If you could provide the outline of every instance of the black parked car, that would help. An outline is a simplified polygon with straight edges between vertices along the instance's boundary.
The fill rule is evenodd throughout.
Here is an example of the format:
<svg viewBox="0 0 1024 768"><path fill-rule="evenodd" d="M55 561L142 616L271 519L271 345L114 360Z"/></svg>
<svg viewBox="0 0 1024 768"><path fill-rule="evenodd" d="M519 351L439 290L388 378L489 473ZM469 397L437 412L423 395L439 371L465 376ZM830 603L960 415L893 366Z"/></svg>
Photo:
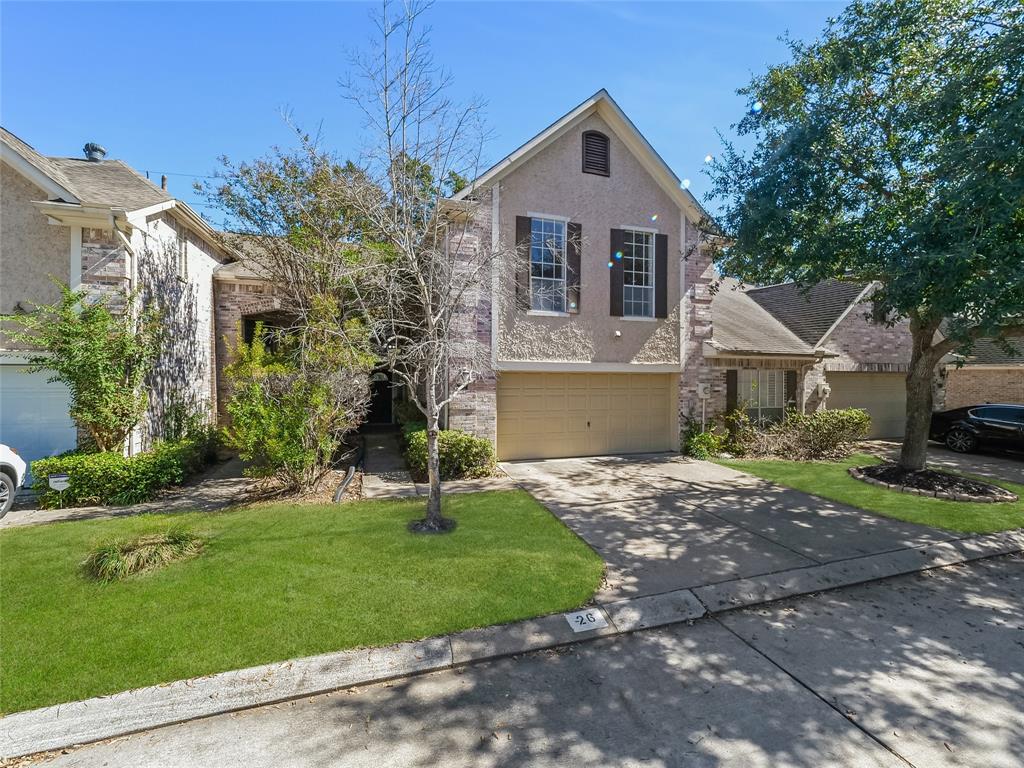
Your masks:
<svg viewBox="0 0 1024 768"><path fill-rule="evenodd" d="M992 449L1024 451L1024 405L1002 404L985 404L958 408L933 414L930 427L930 439L945 443L950 449L960 452L970 452L981 446Z"/></svg>

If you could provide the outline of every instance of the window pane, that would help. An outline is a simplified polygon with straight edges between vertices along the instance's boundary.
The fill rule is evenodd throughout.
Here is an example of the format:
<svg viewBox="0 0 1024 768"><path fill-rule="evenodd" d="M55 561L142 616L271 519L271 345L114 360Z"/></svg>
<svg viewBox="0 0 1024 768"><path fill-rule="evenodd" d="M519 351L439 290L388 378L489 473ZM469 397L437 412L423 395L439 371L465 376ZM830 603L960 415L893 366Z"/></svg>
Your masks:
<svg viewBox="0 0 1024 768"><path fill-rule="evenodd" d="M654 233L631 231L627 230L624 234L624 243L622 264L623 274L623 312L625 316L653 317L653 289Z"/></svg>
<svg viewBox="0 0 1024 768"><path fill-rule="evenodd" d="M565 222L547 219L533 218L531 224L531 307L535 310L565 312Z"/></svg>

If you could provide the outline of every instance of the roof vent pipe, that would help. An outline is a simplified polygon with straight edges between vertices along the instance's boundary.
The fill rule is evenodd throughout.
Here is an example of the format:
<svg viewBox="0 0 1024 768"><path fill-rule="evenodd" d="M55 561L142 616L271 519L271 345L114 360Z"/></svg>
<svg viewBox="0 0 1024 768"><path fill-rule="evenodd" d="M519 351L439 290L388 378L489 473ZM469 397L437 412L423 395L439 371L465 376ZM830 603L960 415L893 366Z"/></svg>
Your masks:
<svg viewBox="0 0 1024 768"><path fill-rule="evenodd" d="M161 176L161 189L166 191L167 189L167 183L168 179L166 174L165 174Z"/></svg>
<svg viewBox="0 0 1024 768"><path fill-rule="evenodd" d="M88 161L95 162L99 162L103 160L106 154L106 150L98 144L91 142L84 145L83 151Z"/></svg>

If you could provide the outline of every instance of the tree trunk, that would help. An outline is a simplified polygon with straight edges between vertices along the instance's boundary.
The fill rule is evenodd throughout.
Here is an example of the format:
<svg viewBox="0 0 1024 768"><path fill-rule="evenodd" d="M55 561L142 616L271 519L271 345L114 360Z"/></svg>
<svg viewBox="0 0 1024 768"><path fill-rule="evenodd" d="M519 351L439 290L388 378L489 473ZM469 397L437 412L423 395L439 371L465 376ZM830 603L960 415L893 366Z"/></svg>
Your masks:
<svg viewBox="0 0 1024 768"><path fill-rule="evenodd" d="M426 515L423 520L413 522L410 526L411 531L423 533L441 533L453 530L456 521L442 517L439 447L438 443L439 423L439 412L435 388L436 380L428 374L425 383L425 414L427 421L427 468L429 489L428 493Z"/></svg>
<svg viewBox="0 0 1024 768"><path fill-rule="evenodd" d="M911 323L911 331L913 338L913 349L910 368L906 378L906 426L899 461L900 467L908 471L923 470L926 465L927 447L933 404L933 394L932 383L936 361L932 349L932 343L935 332L934 328Z"/></svg>
<svg viewBox="0 0 1024 768"><path fill-rule="evenodd" d="M442 516L441 501L440 467L438 441L438 418L432 411L428 414L427 435L427 462L429 491L428 492L426 521L433 527L439 527Z"/></svg>

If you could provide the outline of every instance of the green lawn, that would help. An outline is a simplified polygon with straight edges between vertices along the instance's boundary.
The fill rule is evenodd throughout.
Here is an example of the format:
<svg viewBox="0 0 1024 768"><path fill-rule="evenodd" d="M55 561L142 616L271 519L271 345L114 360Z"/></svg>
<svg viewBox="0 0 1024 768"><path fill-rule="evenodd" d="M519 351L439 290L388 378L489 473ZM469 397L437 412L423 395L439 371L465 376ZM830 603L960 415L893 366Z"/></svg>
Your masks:
<svg viewBox="0 0 1024 768"><path fill-rule="evenodd" d="M349 648L388 644L571 609L585 603L600 584L604 563L588 546L525 492L512 491L458 495L445 499L445 513L459 522L453 534L418 537L406 531L407 522L423 515L423 500L367 501L342 505L286 505L255 507L219 513L196 513L61 523L5 531L0 536L0 711L5 713L258 664ZM174 522L209 538L203 555L112 585L86 580L79 567L92 546L109 539L165 530Z"/></svg>
<svg viewBox="0 0 1024 768"><path fill-rule="evenodd" d="M1024 527L1024 485L979 478L999 485L1016 493L1022 500L1010 503L969 503L916 496L874 486L851 477L846 473L849 467L879 463L879 458L862 454L837 462L802 462L779 460L718 460L724 465L794 489L896 519L968 533L987 533Z"/></svg>

